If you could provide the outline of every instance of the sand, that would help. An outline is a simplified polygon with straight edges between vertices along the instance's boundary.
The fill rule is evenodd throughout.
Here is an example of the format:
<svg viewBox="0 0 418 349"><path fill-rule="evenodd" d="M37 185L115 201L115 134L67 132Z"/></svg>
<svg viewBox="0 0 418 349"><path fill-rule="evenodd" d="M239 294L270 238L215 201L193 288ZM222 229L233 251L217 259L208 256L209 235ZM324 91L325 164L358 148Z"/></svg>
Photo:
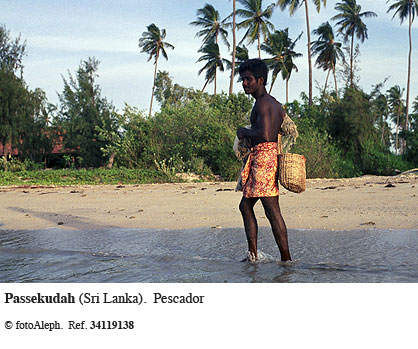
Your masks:
<svg viewBox="0 0 418 349"><path fill-rule="evenodd" d="M35 186L13 187L0 187L0 230L32 230L50 228L83 230L109 228L141 228L184 229L202 227L209 227L215 229L225 227L242 227L242 220L238 207L242 194L234 191L235 182L205 182L199 183L157 184L141 185L109 185L62 187L43 187ZM307 181L307 190L299 195L280 188L280 206L288 229L317 229L340 230L369 229L418 229L418 174L411 174L391 177L369 176L347 179L311 179ZM256 214L260 226L269 226L260 201L256 206Z"/></svg>

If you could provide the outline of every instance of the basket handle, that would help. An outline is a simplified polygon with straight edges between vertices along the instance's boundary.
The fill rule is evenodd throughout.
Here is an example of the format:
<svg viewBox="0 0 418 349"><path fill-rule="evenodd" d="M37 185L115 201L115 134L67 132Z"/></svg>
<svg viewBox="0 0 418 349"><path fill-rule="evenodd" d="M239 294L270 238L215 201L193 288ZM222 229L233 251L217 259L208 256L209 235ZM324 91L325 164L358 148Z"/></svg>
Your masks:
<svg viewBox="0 0 418 349"><path fill-rule="evenodd" d="M282 138L281 134L279 132L277 142L277 146L278 154L282 154L283 153Z"/></svg>

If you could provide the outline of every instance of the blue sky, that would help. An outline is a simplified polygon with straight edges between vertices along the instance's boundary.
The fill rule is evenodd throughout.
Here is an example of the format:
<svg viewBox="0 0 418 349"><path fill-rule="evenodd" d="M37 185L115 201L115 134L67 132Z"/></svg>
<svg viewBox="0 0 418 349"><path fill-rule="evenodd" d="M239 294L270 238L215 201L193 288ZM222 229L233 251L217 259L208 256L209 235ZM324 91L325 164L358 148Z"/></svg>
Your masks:
<svg viewBox="0 0 418 349"><path fill-rule="evenodd" d="M167 70L178 84L199 89L204 86L204 73L198 77L198 71L204 64L196 62L200 55L197 51L201 45L201 39L194 36L198 28L189 25L196 17L196 11L207 3L212 4L224 18L232 12L232 0L199 0L177 1L155 0L151 1L135 0L121 0L117 1L103 0L0 0L0 23L5 24L13 37L21 34L27 43L27 55L24 60L24 77L30 88L40 87L45 91L50 102L58 103L57 92L61 94L63 87L62 75L67 78L69 71L73 76L81 61L93 56L100 61L97 83L101 86L103 95L121 111L125 103L146 110L149 106L154 67L152 62L147 62L148 56L139 51L138 40L149 24L153 23L167 31L166 41L174 45L175 50L168 50L169 60L160 59L158 70ZM384 90L396 84L406 88L408 43L408 23L400 24L399 18L392 19L392 13L387 14L386 0L357 0L363 11L375 11L379 17L364 19L368 29L369 40L360 45L360 86L369 93L372 86L389 77ZM304 56L295 61L299 71L293 74L290 83L290 100L299 98L300 93L308 91L307 70L306 29L304 8L300 8L292 18L287 11L276 8L271 21L277 29L289 28L290 38L295 38L303 31L303 35L295 47ZM336 14L334 7L338 1L328 0L327 5L319 14L314 10L313 2L309 0L311 31ZM411 91L411 101L418 96L418 21L415 21L413 29L413 57ZM278 78L271 93L281 101L285 100L284 82ZM313 72L315 96L318 92L315 81L323 86L326 74L315 68ZM218 90L227 91L229 86L229 71L219 77ZM221 45L221 54L230 59L230 52ZM250 47L250 56L258 56L255 44ZM236 82L234 92L242 90L240 84ZM241 30L237 34L240 41L245 31ZM207 91L213 91L213 84L207 86ZM272 2L263 1L265 7ZM158 110L158 103L154 103L155 109Z"/></svg>

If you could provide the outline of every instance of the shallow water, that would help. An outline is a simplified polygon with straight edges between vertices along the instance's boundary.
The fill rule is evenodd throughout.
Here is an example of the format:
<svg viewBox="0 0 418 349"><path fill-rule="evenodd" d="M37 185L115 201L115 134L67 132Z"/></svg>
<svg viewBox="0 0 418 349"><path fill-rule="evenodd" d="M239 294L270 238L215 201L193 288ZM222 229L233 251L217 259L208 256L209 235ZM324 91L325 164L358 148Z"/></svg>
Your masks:
<svg viewBox="0 0 418 349"><path fill-rule="evenodd" d="M280 262L280 255L269 228L260 228L259 237L260 260L256 262L240 262L246 255L247 244L243 229L219 229L203 228L177 231L125 229L78 231L67 231L59 229L28 231L14 231L0 230L0 282L211 282L291 282L295 283L322 282L418 282L418 230L366 230L337 232L308 230L289 230L289 240L293 261L285 263Z"/></svg>

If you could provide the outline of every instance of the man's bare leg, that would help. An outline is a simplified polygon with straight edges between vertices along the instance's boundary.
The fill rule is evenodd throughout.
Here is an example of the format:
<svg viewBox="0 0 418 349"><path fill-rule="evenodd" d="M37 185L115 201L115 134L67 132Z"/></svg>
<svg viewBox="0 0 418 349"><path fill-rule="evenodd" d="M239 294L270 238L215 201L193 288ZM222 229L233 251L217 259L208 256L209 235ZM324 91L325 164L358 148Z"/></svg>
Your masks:
<svg viewBox="0 0 418 349"><path fill-rule="evenodd" d="M281 260L286 261L291 260L288 243L287 229L283 218L281 214L278 198L278 196L273 197L265 197L261 199L266 215L270 222L274 237L280 251L281 255Z"/></svg>
<svg viewBox="0 0 418 349"><path fill-rule="evenodd" d="M243 197L239 206L243 219L246 234L248 243L248 249L251 256L249 256L255 260L258 258L257 253L257 243L258 227L256 218L254 212L254 206L258 200L258 198L247 198Z"/></svg>

